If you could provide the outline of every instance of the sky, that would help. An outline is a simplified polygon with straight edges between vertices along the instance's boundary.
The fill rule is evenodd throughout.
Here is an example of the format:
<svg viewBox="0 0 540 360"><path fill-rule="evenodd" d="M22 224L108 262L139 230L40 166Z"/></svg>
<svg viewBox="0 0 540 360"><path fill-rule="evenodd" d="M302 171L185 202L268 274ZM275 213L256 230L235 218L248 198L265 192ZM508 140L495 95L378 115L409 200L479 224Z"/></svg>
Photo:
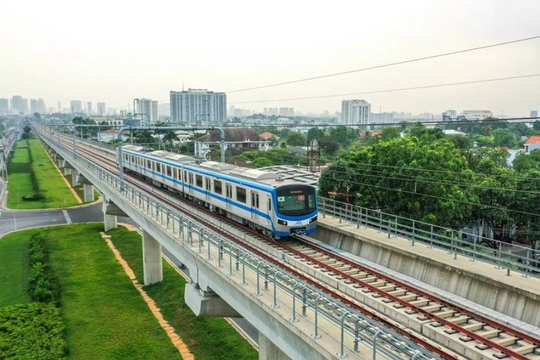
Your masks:
<svg viewBox="0 0 540 360"><path fill-rule="evenodd" d="M136 98L144 97L167 102L170 90L200 88L226 92L251 87L344 71L540 35L540 0L491 0L331 1L212 1L124 1L120 0L68 1L55 0L39 1L18 0L3 3L0 10L0 99L18 95L28 98L43 98L49 107L56 107L59 100L67 108L70 100L106 102L108 107L125 108ZM264 102L268 100L360 92L534 74L540 74L540 39L510 45L387 68L283 86L228 94L228 105L256 110L266 107L292 107L303 112L339 111L343 99L363 98L372 104L372 111L426 112L439 113L445 110L484 109L515 116L528 116L530 110L540 109L540 77L455 87L296 101Z"/></svg>

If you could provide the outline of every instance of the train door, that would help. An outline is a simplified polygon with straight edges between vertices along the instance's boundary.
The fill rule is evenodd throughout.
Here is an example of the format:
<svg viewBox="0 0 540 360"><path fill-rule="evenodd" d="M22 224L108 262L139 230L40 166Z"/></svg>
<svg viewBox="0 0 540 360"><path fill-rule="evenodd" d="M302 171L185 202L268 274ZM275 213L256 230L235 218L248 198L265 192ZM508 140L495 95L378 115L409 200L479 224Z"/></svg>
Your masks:
<svg viewBox="0 0 540 360"><path fill-rule="evenodd" d="M206 201L209 205L211 201L211 198L210 193L212 192L211 187L211 180L209 177L205 177L205 191Z"/></svg>
<svg viewBox="0 0 540 360"><path fill-rule="evenodd" d="M267 193L265 197L266 199L265 209L262 211L265 211L268 215L267 221L268 223L268 228L271 229L272 229L272 220L274 217L273 218L272 202L272 198L271 194Z"/></svg>
<svg viewBox="0 0 540 360"><path fill-rule="evenodd" d="M252 190L250 195L251 199L251 218L252 222L257 223L258 223L259 219L258 210L259 212L259 193L255 191Z"/></svg>
<svg viewBox="0 0 540 360"><path fill-rule="evenodd" d="M232 202L231 204L232 198L232 185L228 183L226 183L226 207L229 212L232 208Z"/></svg>

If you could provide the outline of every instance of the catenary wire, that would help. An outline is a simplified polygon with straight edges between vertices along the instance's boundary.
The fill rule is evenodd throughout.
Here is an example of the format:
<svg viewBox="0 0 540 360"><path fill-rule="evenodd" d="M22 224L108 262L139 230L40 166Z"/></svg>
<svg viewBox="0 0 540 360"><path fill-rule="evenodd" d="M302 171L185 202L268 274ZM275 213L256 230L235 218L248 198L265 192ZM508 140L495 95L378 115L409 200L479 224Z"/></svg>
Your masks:
<svg viewBox="0 0 540 360"><path fill-rule="evenodd" d="M500 210L528 215L536 216L540 217L540 214L511 209L504 207L492 205L479 204L467 201L449 198L433 195L428 194L409 191L400 189L392 188L376 185L359 182L353 182L341 179L332 179L332 180L341 182L345 182L354 183L360 185L365 185L365 186L378 188L416 195L423 197L427 197L454 202L480 207L490 208Z"/></svg>
<svg viewBox="0 0 540 360"><path fill-rule="evenodd" d="M494 78L477 80L448 83L436 84L420 86L400 88L359 92L338 94L312 96L306 97L288 98L261 100L235 101L232 101L231 104L245 104L250 103L273 102L308 100L327 98L372 94L407 91L424 89L448 87L483 83L503 81L528 78L539 77L540 73L530 74L517 76Z"/></svg>
<svg viewBox="0 0 540 360"><path fill-rule="evenodd" d="M535 36L487 45L465 49L428 56L388 63L357 69L334 73L299 79L288 81L252 87L228 91L229 94L253 90L279 86L292 84L296 83L316 80L326 78L344 75L354 73L389 67L428 60L438 58L454 55L470 52L512 44L534 40L540 38L540 35Z"/></svg>

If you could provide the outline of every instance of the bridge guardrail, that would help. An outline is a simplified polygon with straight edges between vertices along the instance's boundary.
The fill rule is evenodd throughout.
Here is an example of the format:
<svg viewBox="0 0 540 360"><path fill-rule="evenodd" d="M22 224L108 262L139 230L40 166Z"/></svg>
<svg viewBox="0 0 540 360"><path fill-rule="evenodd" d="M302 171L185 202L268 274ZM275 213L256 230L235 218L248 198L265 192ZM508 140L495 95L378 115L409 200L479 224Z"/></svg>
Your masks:
<svg viewBox="0 0 540 360"><path fill-rule="evenodd" d="M477 235L470 235L468 240L464 240L461 231L431 224L350 204L323 197L318 197L318 205L323 217L329 215L346 222L356 224L357 228L364 227L369 227L388 234L388 238L397 236L402 237L410 241L413 247L417 241L448 251L456 259L458 255L468 257L473 261L483 261L493 264L497 267L507 269L507 276L513 270L521 273L525 276L540 277L540 251L524 245L510 245L505 242Z"/></svg>
<svg viewBox="0 0 540 360"><path fill-rule="evenodd" d="M354 354L362 344L372 346L373 356L382 355L389 359L402 360L404 355L417 360L438 359L438 356L407 338L311 285L301 279L226 238L213 232L207 227L196 222L170 206L126 183L121 184L118 177L95 164L75 154L72 149L66 148L41 132L41 137L47 140L70 163L77 164L89 172L105 186L133 206L138 211L149 217L165 231L172 235L173 240L180 246L189 246L200 254L201 258L209 261L217 258L219 267L229 266L229 275L235 274L242 277L241 285L247 285L247 270L256 278L256 292L254 296L262 296L263 292L273 296L274 307L280 305L289 309L291 313L290 321L293 323L299 320L308 321L313 327L313 338L317 340L323 333L333 338L341 345L338 356L344 357L348 351ZM290 295L292 305L279 300L277 293ZM333 331L327 331L319 325L323 319L334 327ZM338 339L332 332L340 334Z"/></svg>

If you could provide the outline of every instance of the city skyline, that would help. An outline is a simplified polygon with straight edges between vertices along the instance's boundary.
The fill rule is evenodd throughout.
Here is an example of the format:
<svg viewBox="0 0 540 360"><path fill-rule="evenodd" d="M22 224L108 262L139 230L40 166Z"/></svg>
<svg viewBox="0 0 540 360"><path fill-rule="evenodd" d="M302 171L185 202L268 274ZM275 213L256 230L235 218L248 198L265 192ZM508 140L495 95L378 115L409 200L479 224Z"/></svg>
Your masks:
<svg viewBox="0 0 540 360"><path fill-rule="evenodd" d="M478 1L466 4L456 1L437 2L422 0L405 3L394 1L385 4L345 2L340 6L328 7L300 1L292 3L280 2L261 14L253 3L241 1L181 4L159 0L154 8L163 10L154 14L144 7L133 7L129 17L123 15L124 5L99 0L79 17L66 16L70 2L57 0L45 3L23 1L18 3L6 3L0 15L3 66L0 70L0 98L9 98L14 94L22 94L29 99L43 98L48 104L67 104L74 99L88 99L94 103L104 101L112 107L124 110L141 93L161 104L168 99L169 91L185 87L210 89L227 94L228 105L246 109L245 101L281 99L381 90L540 73L540 39L387 68L278 87L242 92L231 92L239 89L389 63L539 35L540 3L534 0L511 2ZM437 113L446 108L469 109L491 109L495 114L504 113L524 116L540 106L540 83L537 78L478 84L363 96L377 109L418 113L426 112ZM292 107L306 113L339 112L341 100L352 100L358 95L343 98L253 103L248 106L260 113L266 107ZM182 29L197 29L197 37L186 37L181 46L171 46L177 42L176 14L180 11L185 14L205 12L209 26L201 26L198 17L185 16ZM82 27L79 22L96 20L105 25L98 27ZM152 51L142 52L136 50L144 39L151 45ZM288 26L271 25L274 18L281 18ZM142 20L147 24L144 28L130 26ZM370 15L358 22L357 11ZM508 19L520 19L518 27ZM228 21L235 17L243 21Z"/></svg>

